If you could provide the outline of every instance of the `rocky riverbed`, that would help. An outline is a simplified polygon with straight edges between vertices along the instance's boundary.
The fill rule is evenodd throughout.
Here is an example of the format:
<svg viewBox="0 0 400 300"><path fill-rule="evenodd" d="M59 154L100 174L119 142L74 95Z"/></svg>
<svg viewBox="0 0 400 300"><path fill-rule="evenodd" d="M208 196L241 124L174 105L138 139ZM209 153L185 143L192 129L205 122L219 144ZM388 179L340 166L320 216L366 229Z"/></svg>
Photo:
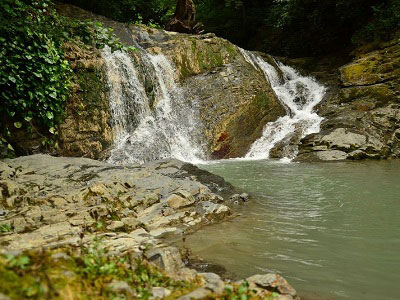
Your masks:
<svg viewBox="0 0 400 300"><path fill-rule="evenodd" d="M199 169L192 165L175 160L167 160L138 165L114 166L107 163L84 158L75 158L53 157L46 155L33 155L0 162L0 236L1 254L18 256L27 251L54 251L54 249L93 247L100 238L102 247L107 250L107 255L121 257L128 254L151 262L161 268L170 276L177 279L192 282L199 276L204 279L202 284L180 299L201 299L211 294L222 294L226 283L213 273L201 274L185 265L179 249L168 245L169 238L185 235L204 225L223 220L234 215L232 208L249 200L248 194L237 194L233 187L221 178ZM257 294L262 296L275 295L277 299L296 299L296 292L283 278L275 274L252 276L248 281Z"/></svg>

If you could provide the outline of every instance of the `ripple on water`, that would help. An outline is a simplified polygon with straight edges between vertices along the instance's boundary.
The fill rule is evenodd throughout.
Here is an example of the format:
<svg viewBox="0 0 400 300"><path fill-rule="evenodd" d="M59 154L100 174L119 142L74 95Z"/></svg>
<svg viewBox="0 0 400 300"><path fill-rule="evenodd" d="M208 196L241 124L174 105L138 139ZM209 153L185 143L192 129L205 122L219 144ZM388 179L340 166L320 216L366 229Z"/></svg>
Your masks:
<svg viewBox="0 0 400 300"><path fill-rule="evenodd" d="M239 187L253 192L254 198L250 203L241 208L243 215L229 222L204 228L187 239L188 245L198 254L209 260L222 264L232 271L243 277L256 273L277 272L288 278L304 299L379 299L392 300L397 299L400 292L400 250L400 161L380 162L357 162L326 164L305 164L301 163L283 164L279 162L261 161L224 161L216 164L203 165L202 167L219 175Z"/></svg>

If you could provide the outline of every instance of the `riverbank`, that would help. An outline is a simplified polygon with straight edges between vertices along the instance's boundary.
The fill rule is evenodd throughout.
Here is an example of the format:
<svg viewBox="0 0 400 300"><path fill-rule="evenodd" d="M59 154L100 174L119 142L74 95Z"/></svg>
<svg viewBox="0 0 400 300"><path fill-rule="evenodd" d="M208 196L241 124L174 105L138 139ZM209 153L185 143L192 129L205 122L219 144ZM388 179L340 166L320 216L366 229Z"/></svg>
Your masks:
<svg viewBox="0 0 400 300"><path fill-rule="evenodd" d="M76 276L90 276L83 271L92 260L84 260L91 253L101 251L98 256L105 257L104 265L115 265L120 257L150 262L165 272L163 276L184 282L179 287L192 287L188 290L179 288L170 292L178 298L189 292L195 293L181 299L201 299L208 296L225 299L226 286L236 286L222 281L218 275L210 273L204 274L186 266L180 250L167 244L169 238L183 236L206 225L218 222L234 216L230 207L231 203L248 201L248 194L238 195L233 187L220 177L199 169L193 165L174 160L157 161L142 165L134 164L119 166L84 158L53 157L46 155L33 155L0 162L0 184L1 190L0 225L1 265L4 281L15 285L15 280L23 282L29 290L33 288L31 280L25 281L27 277L34 277L38 268L42 270L46 277L40 277L37 293L41 288L41 279L49 290L52 284L60 284L65 288L73 288L64 280L74 272ZM136 274L135 267L129 267L129 261L124 261L126 265L120 273L118 266L113 269L118 276L100 273L94 276L101 281L99 289L95 288L96 281L85 281L89 277L81 277L91 288L73 292L79 295L75 299L80 299L87 292L94 297L106 297L104 284L111 285L116 280L125 288L112 292L132 298L147 299L154 293L153 287L171 288L162 283L154 287L147 280L144 286L149 297L132 287L133 295L127 294L132 274ZM282 278L274 273L249 278L250 288L242 287L241 292L248 293L253 289L260 295L282 299L296 299L296 291ZM53 281L50 270L53 263L61 259L62 263L54 266L65 270ZM0 293L6 293L13 299L19 299L21 291L10 293L10 288L3 284L0 288ZM33 294L38 298L53 294ZM131 274L123 281L126 272ZM242 283L236 283L237 290ZM99 270L106 267L99 265Z"/></svg>

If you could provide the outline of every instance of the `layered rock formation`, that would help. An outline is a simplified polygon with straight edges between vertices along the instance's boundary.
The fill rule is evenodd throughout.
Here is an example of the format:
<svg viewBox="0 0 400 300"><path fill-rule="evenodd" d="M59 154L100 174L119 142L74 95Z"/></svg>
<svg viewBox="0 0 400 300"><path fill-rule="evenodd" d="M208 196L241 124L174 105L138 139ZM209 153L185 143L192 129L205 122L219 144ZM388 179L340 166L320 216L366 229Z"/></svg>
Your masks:
<svg viewBox="0 0 400 300"><path fill-rule="evenodd" d="M381 49L360 55L347 64L341 66L337 69L329 64L325 65L321 62L309 65L307 69L330 88L325 99L318 108L318 113L325 118L321 125L321 133L311 135L302 140L298 160L326 160L395 158L400 156L400 40L395 40L389 43L382 45ZM307 68L308 61L293 61L296 65Z"/></svg>

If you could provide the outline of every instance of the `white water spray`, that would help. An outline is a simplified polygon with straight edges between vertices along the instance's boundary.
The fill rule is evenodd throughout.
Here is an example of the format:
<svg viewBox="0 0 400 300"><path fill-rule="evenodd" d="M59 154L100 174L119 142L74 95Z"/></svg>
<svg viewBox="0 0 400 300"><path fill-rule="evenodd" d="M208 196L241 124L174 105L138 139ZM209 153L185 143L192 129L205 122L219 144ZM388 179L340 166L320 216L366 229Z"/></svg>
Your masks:
<svg viewBox="0 0 400 300"><path fill-rule="evenodd" d="M320 132L320 124L323 118L319 116L313 111L315 106L322 101L326 91L326 88L318 83L314 78L301 76L296 70L279 62L275 62L279 69L280 75L275 67L265 61L260 57L250 52L240 49L244 59L255 68L261 70L273 89L279 100L285 107L287 111L287 115L267 124L263 130L262 136L256 141L253 144L245 157L249 159L268 159L270 155L270 151L280 142L288 139L297 134L300 139L310 134ZM293 159L297 154L297 146L295 150L289 151L286 158Z"/></svg>
<svg viewBox="0 0 400 300"><path fill-rule="evenodd" d="M141 56L146 74L151 79L153 86L152 91L153 97L147 96L143 78L141 78L128 54L120 51L111 52L107 47L103 52L106 63L110 96L110 104L116 137L114 146L109 161L117 164L135 162L143 162L167 158L176 158L184 161L197 162L203 159L198 133L198 113L193 107L192 103L188 103L184 98L180 89L175 82L175 75L174 68L164 55L150 55L141 49Z"/></svg>

